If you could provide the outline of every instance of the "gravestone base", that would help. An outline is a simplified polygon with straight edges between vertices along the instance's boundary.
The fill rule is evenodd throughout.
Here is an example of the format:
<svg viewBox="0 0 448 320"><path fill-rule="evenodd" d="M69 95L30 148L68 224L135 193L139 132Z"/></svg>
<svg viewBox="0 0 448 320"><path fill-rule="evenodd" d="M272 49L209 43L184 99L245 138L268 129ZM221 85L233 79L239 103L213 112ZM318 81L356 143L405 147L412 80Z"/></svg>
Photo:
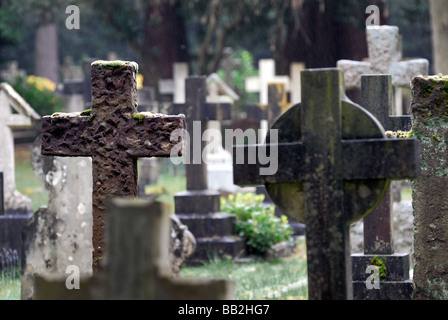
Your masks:
<svg viewBox="0 0 448 320"><path fill-rule="evenodd" d="M15 250L20 254L22 251L22 229L33 215L33 211L28 213L7 213L4 215L0 215L0 248L3 248Z"/></svg>
<svg viewBox="0 0 448 320"><path fill-rule="evenodd" d="M353 298L356 300L411 300L413 288L409 273L409 254L404 253L387 255L360 254L351 255L352 263L353 285ZM372 281L368 279L372 274L366 271L367 267L374 264L372 261L375 257L384 263L386 273L385 278L380 280L379 289L367 289L366 280L371 283Z"/></svg>
<svg viewBox="0 0 448 320"><path fill-rule="evenodd" d="M259 194L264 194L265 196L264 204L269 205L275 206L275 215L279 217L283 215L287 216L289 223L293 230L293 236L300 236L305 235L305 225L301 223L298 222L292 218L282 212L281 211L275 204L270 197L264 185L261 185L256 187L256 193Z"/></svg>
<svg viewBox="0 0 448 320"><path fill-rule="evenodd" d="M194 236L196 240L196 249L192 256L185 262L190 265L196 265L206 262L215 257L225 257L236 258L242 254L245 248L243 239L235 235L235 216L224 212L220 212L220 193L212 190L199 190L197 191L183 191L175 195L175 201L176 215Z"/></svg>

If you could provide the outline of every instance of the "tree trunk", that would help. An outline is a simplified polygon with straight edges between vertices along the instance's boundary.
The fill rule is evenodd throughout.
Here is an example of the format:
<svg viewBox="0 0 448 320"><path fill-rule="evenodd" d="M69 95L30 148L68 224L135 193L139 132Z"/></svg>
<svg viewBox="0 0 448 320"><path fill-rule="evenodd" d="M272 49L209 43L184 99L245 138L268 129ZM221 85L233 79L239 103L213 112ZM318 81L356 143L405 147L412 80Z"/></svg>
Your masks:
<svg viewBox="0 0 448 320"><path fill-rule="evenodd" d="M448 74L448 13L447 4L446 0L430 0L430 11L432 30L433 55L434 61L434 71L436 74L439 73Z"/></svg>
<svg viewBox="0 0 448 320"><path fill-rule="evenodd" d="M58 70L59 63L58 50L58 29L55 15L50 8L41 16L41 20L36 30L35 41L34 45L35 51L35 75L38 76L47 78L57 83L59 79Z"/></svg>

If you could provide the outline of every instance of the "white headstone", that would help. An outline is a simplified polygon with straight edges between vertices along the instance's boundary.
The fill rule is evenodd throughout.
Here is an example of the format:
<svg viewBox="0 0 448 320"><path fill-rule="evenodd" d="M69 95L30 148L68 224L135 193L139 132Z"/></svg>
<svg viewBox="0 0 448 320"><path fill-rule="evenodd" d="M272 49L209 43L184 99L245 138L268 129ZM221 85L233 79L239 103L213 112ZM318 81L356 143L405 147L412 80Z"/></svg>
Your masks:
<svg viewBox="0 0 448 320"><path fill-rule="evenodd" d="M12 131L13 128L22 128L31 126L33 120L41 119L39 115L8 83L0 83L0 143L1 147L0 158L0 171L3 172L4 182L5 204L5 212L9 211L19 213L26 213L31 211L31 200L17 191L15 181L14 141Z"/></svg>
<svg viewBox="0 0 448 320"><path fill-rule="evenodd" d="M305 64L301 62L294 62L296 63L291 63L290 68L290 103L293 105L301 102L301 71L305 69Z"/></svg>
<svg viewBox="0 0 448 320"><path fill-rule="evenodd" d="M7 69L3 70L0 71L0 79L4 80L5 81L14 81L16 77L26 77L26 73L25 70L19 69L19 66L17 61L14 60L7 63Z"/></svg>

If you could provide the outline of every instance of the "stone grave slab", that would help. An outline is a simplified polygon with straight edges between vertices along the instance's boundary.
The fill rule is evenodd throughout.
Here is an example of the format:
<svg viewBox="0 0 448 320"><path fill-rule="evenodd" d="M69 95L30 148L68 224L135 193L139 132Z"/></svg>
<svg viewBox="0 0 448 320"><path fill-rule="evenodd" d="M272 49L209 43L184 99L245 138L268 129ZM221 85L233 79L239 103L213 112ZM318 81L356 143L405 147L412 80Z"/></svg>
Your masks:
<svg viewBox="0 0 448 320"><path fill-rule="evenodd" d="M306 225L309 299L353 299L349 238L349 224L371 213L387 191L391 179L401 179L413 177L418 173L419 157L419 145L416 139L402 140L386 139L384 130L376 119L359 106L343 99L343 73L337 69L302 70L302 102L289 109L273 125L264 145L234 146L234 178L236 183L242 185L265 184L272 199L284 213L290 215ZM245 163L248 155L267 154L263 152L278 153L277 170L270 172L259 171L265 166L260 161Z"/></svg>
<svg viewBox="0 0 448 320"><path fill-rule="evenodd" d="M98 61L91 63L92 93L92 108L80 113L67 114L59 113L43 117L42 122L42 154L60 156L87 156L92 157L93 190L92 194L93 216L93 269L94 273L101 269L102 252L104 248L103 241L104 217L104 204L107 197L118 196L137 196L137 159L144 157L169 157L174 145L181 154L184 149L184 140L180 137L181 141L170 141L173 130L185 128L185 117L181 115L167 115L147 112L141 113L137 112L136 93L136 75L138 66L135 62L115 61Z"/></svg>

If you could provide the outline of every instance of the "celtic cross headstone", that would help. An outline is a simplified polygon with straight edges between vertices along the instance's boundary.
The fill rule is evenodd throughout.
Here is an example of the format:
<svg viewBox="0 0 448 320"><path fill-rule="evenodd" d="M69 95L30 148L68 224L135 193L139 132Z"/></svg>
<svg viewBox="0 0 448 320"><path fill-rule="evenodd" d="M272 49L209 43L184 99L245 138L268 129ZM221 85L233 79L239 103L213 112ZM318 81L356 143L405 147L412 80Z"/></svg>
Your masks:
<svg viewBox="0 0 448 320"><path fill-rule="evenodd" d="M92 92L92 108L84 112L67 114L59 113L43 117L42 122L42 154L60 156L88 156L92 157L93 190L92 194L93 216L93 269L94 273L101 269L101 262L103 249L104 205L106 198L113 196L137 196L137 159L141 157L169 157L173 146L179 147L179 142L170 140L171 133L177 129L185 128L185 119L183 115L168 115L146 112L138 113L136 98L136 74L138 67L137 63L122 61L96 61L91 64Z"/></svg>

